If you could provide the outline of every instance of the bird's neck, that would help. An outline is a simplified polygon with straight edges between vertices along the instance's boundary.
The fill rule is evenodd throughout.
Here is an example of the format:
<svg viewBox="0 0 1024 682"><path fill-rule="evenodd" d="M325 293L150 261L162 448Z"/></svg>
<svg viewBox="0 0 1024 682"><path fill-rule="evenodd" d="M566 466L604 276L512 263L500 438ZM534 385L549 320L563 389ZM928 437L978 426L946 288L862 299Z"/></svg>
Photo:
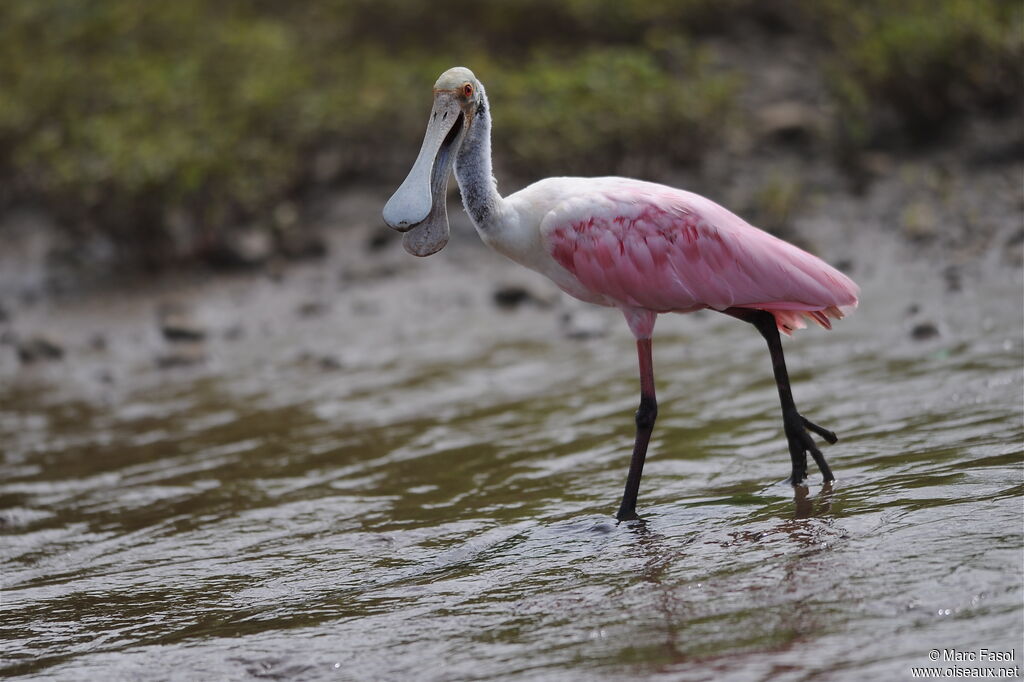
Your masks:
<svg viewBox="0 0 1024 682"><path fill-rule="evenodd" d="M491 155L491 120L488 101L485 94L481 93L482 97L470 128L455 160L455 173L466 210L478 231L483 233L493 229L498 222L503 200L497 189L497 183L493 175Z"/></svg>

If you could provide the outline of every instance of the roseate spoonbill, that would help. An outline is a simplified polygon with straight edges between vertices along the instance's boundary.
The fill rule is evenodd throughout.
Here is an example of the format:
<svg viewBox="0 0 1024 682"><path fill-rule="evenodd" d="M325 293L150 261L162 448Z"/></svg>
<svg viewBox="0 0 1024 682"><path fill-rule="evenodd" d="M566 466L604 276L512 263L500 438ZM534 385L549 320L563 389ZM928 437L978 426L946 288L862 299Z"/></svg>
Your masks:
<svg viewBox="0 0 1024 682"><path fill-rule="evenodd" d="M809 431L834 444L837 435L800 415L794 403L779 334L804 327L804 317L826 328L857 305L859 288L853 281L818 258L751 225L707 198L663 185L617 177L585 178L563 177L543 179L505 198L498 193L491 162L491 116L484 88L471 71L460 66L444 72L434 85L432 108L420 152L408 176L384 207L383 218L389 226L403 233L405 249L416 256L429 256L445 246L449 233L445 199L449 175L453 165L466 210L484 243L508 258L553 280L563 291L586 302L620 308L635 338L639 359L641 395L636 418L636 437L618 520L635 519L639 484L657 412L651 350L653 328L658 314L713 309L754 325L767 342L781 403L784 428L792 461L791 484L802 485L806 476L808 451L827 482L835 478Z"/></svg>

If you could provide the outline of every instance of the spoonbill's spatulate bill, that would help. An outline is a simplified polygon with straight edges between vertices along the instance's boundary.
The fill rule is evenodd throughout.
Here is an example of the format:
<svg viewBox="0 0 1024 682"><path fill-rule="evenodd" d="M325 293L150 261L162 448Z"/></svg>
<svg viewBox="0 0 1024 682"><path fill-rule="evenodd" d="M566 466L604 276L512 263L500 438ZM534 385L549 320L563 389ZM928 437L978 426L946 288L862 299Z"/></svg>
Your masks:
<svg viewBox="0 0 1024 682"><path fill-rule="evenodd" d="M386 224L404 233L403 245L412 255L428 256L446 245L449 231L445 202L448 179L453 165L466 209L483 241L497 252L551 279L568 294L587 302L621 309L635 338L639 357L641 397L636 417L637 433L618 520L635 519L638 490L647 449L657 414L650 341L657 314L712 309L752 324L767 341L782 407L783 422L792 462L791 483L801 486L806 478L809 452L827 482L835 478L809 431L834 444L836 435L803 417L795 407L778 331L788 333L805 326L805 318L826 328L857 306L859 289L853 281L818 258L751 225L707 198L663 185L617 177L585 178L564 177L543 179L508 197L499 195L491 164L491 118L485 89L470 70L458 66L443 73L433 88L433 104L421 150L408 176L383 209Z"/></svg>

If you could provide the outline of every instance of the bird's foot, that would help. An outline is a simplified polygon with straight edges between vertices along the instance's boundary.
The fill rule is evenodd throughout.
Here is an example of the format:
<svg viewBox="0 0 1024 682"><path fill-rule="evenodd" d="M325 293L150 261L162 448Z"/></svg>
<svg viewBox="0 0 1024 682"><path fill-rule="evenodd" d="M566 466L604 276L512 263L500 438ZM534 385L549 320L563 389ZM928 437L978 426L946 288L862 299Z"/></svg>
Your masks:
<svg viewBox="0 0 1024 682"><path fill-rule="evenodd" d="M811 455L821 472L825 483L835 480L831 470L824 456L818 448L809 432L813 432L821 437L830 444L834 444L838 439L835 433L816 424L794 411L784 416L784 424L793 466L792 473L789 481L793 486L805 484L807 473L807 453Z"/></svg>
<svg viewBox="0 0 1024 682"><path fill-rule="evenodd" d="M636 514L635 508L620 507L619 511L617 512L616 517L618 523L630 521L641 521L640 517Z"/></svg>
<svg viewBox="0 0 1024 682"><path fill-rule="evenodd" d="M625 523L627 527L642 527L646 526L646 520L634 513L632 516L622 517L617 517L616 527L617 526Z"/></svg>

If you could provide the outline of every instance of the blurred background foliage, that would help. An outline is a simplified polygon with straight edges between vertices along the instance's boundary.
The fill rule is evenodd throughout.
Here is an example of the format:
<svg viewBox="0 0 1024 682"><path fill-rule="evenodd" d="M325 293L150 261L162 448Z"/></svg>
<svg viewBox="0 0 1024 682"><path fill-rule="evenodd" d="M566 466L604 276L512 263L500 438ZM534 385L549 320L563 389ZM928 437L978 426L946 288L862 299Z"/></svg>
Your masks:
<svg viewBox="0 0 1024 682"><path fill-rule="evenodd" d="M748 125L749 114L736 104L744 88L756 87L749 75L716 59L715 45L783 34L815 56L806 65L825 85L828 144L840 155L882 144L926 143L965 114L1011 110L1020 104L1024 67L1021 2L993 0L653 0L484 1L325 0L309 3L244 0L149 2L134 0L8 0L0 5L0 204L41 203L77 234L104 234L120 250L151 262L206 253L231 226L279 218L282 202L299 203L312 189L350 182L397 182L419 145L433 81L448 66L466 64L485 82L494 105L497 167L525 180L555 174L656 173L657 168L699 164L732 128Z"/></svg>

